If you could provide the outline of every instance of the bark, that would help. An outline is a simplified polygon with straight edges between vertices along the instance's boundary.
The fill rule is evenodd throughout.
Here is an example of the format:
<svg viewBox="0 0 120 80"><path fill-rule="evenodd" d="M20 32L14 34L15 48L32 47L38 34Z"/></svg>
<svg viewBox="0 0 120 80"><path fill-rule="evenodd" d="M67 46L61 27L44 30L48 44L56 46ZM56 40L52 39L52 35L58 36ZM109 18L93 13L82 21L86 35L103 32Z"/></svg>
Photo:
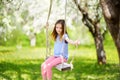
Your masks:
<svg viewBox="0 0 120 80"><path fill-rule="evenodd" d="M106 64L106 57L103 44L103 39L102 35L100 31L100 25L99 27L100 19L98 17L94 20L93 20L88 16L88 12L86 11L84 10L86 9L80 8L82 7L78 4L77 4L76 0L74 0L74 2L78 8L80 12L81 12L83 17L82 16L82 21L84 24L85 26L86 24L86 28L87 26L94 39L94 44L95 42L97 56L98 64Z"/></svg>
<svg viewBox="0 0 120 80"><path fill-rule="evenodd" d="M119 62L120 65L120 0L100 0L101 5L103 12L104 17L109 31L110 31L111 35L113 39L118 52Z"/></svg>
<svg viewBox="0 0 120 80"><path fill-rule="evenodd" d="M94 25L95 27L95 34L94 32L95 36L94 34L94 39L96 47L97 57L99 65L100 64L106 64L106 57L103 44L103 36L101 34L100 30L99 26L100 28L99 23L98 23Z"/></svg>

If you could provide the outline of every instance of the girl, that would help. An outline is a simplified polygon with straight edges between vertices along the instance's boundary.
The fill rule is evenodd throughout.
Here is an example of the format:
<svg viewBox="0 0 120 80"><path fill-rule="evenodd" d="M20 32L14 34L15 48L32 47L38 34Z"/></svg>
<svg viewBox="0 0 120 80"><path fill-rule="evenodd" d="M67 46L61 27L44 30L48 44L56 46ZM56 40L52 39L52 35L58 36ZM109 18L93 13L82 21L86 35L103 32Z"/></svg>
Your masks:
<svg viewBox="0 0 120 80"><path fill-rule="evenodd" d="M61 20L58 20L55 24L55 26L53 30L52 34L51 34L55 42L54 47L54 55L48 58L41 66L41 72L43 80L52 80L52 68L57 65L61 63L62 63L62 61L66 62L68 59L68 43L75 45L78 45L79 43L79 41L78 40L74 41L69 39L65 25L65 20L59 19ZM64 49L62 49L63 47L64 44ZM62 54L62 59L61 57Z"/></svg>

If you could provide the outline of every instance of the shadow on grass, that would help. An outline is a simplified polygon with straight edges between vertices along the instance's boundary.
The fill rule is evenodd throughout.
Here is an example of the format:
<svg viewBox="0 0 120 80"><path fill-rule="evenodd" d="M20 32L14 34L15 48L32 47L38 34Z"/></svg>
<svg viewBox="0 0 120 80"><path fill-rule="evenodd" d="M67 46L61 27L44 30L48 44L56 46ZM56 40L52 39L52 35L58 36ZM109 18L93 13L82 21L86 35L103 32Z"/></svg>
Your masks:
<svg viewBox="0 0 120 80"><path fill-rule="evenodd" d="M41 80L40 71L40 62L42 61L38 60L24 60L20 61L8 62L1 62L0 65L0 80Z"/></svg>
<svg viewBox="0 0 120 80"><path fill-rule="evenodd" d="M93 60L94 61L87 59L82 59L82 61L80 60L81 61L76 61L74 65L76 65L75 68L74 72L75 74L76 80L120 80L120 66L116 65L118 64L113 64L99 65Z"/></svg>
<svg viewBox="0 0 120 80"><path fill-rule="evenodd" d="M115 65L117 64L112 64L100 65L96 64L94 60L86 59L81 59L77 58L74 62L74 69L72 71L68 71L62 72L59 71L54 68L53 69L53 80L120 80L120 66ZM40 66L43 61L44 60L19 60L21 61L5 62L1 62L0 65L0 80L42 80L41 77L40 70Z"/></svg>
<svg viewBox="0 0 120 80"><path fill-rule="evenodd" d="M72 71L60 72L62 74L57 75L59 76L54 76L54 79L52 80L59 80L57 79L62 80L120 80L120 66L116 64L109 64L109 63L105 65L98 65L95 60L87 59L82 58L82 59L77 58L74 62L73 65L74 63L74 69ZM58 73L57 72L59 71L54 70L54 72ZM56 75L58 74L53 74Z"/></svg>

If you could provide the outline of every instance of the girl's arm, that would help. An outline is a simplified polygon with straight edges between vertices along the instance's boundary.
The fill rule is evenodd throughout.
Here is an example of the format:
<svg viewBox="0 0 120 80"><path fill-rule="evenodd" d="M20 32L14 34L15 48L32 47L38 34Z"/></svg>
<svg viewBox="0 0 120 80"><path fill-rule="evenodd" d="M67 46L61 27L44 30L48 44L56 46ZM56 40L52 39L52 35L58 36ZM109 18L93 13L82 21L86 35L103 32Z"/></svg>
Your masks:
<svg viewBox="0 0 120 80"><path fill-rule="evenodd" d="M79 40L72 41L74 40L72 40L67 37L64 39L69 43L77 46L78 44L79 46L80 42Z"/></svg>

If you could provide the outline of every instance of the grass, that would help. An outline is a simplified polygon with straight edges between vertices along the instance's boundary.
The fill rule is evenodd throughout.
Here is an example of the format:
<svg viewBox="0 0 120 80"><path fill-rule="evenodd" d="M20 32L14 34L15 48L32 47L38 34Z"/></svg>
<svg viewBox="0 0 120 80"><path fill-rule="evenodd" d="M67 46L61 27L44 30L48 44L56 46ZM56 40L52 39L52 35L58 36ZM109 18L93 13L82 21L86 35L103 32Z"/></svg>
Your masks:
<svg viewBox="0 0 120 80"><path fill-rule="evenodd" d="M74 60L73 62L74 68L72 71L68 71L62 72L59 71L54 68L53 69L53 80L120 80L120 66L118 66L118 57L116 49L114 48L108 49L110 48L105 47L106 51L107 63L106 65L99 65L97 64L96 53L95 49L92 47L79 47L78 49L74 49L74 48L69 50L70 54L70 57L69 62L71 59L73 54L75 54ZM40 67L45 58L45 48L29 48L25 47L23 48L18 50L14 48L6 48L0 47L0 80L42 80Z"/></svg>

